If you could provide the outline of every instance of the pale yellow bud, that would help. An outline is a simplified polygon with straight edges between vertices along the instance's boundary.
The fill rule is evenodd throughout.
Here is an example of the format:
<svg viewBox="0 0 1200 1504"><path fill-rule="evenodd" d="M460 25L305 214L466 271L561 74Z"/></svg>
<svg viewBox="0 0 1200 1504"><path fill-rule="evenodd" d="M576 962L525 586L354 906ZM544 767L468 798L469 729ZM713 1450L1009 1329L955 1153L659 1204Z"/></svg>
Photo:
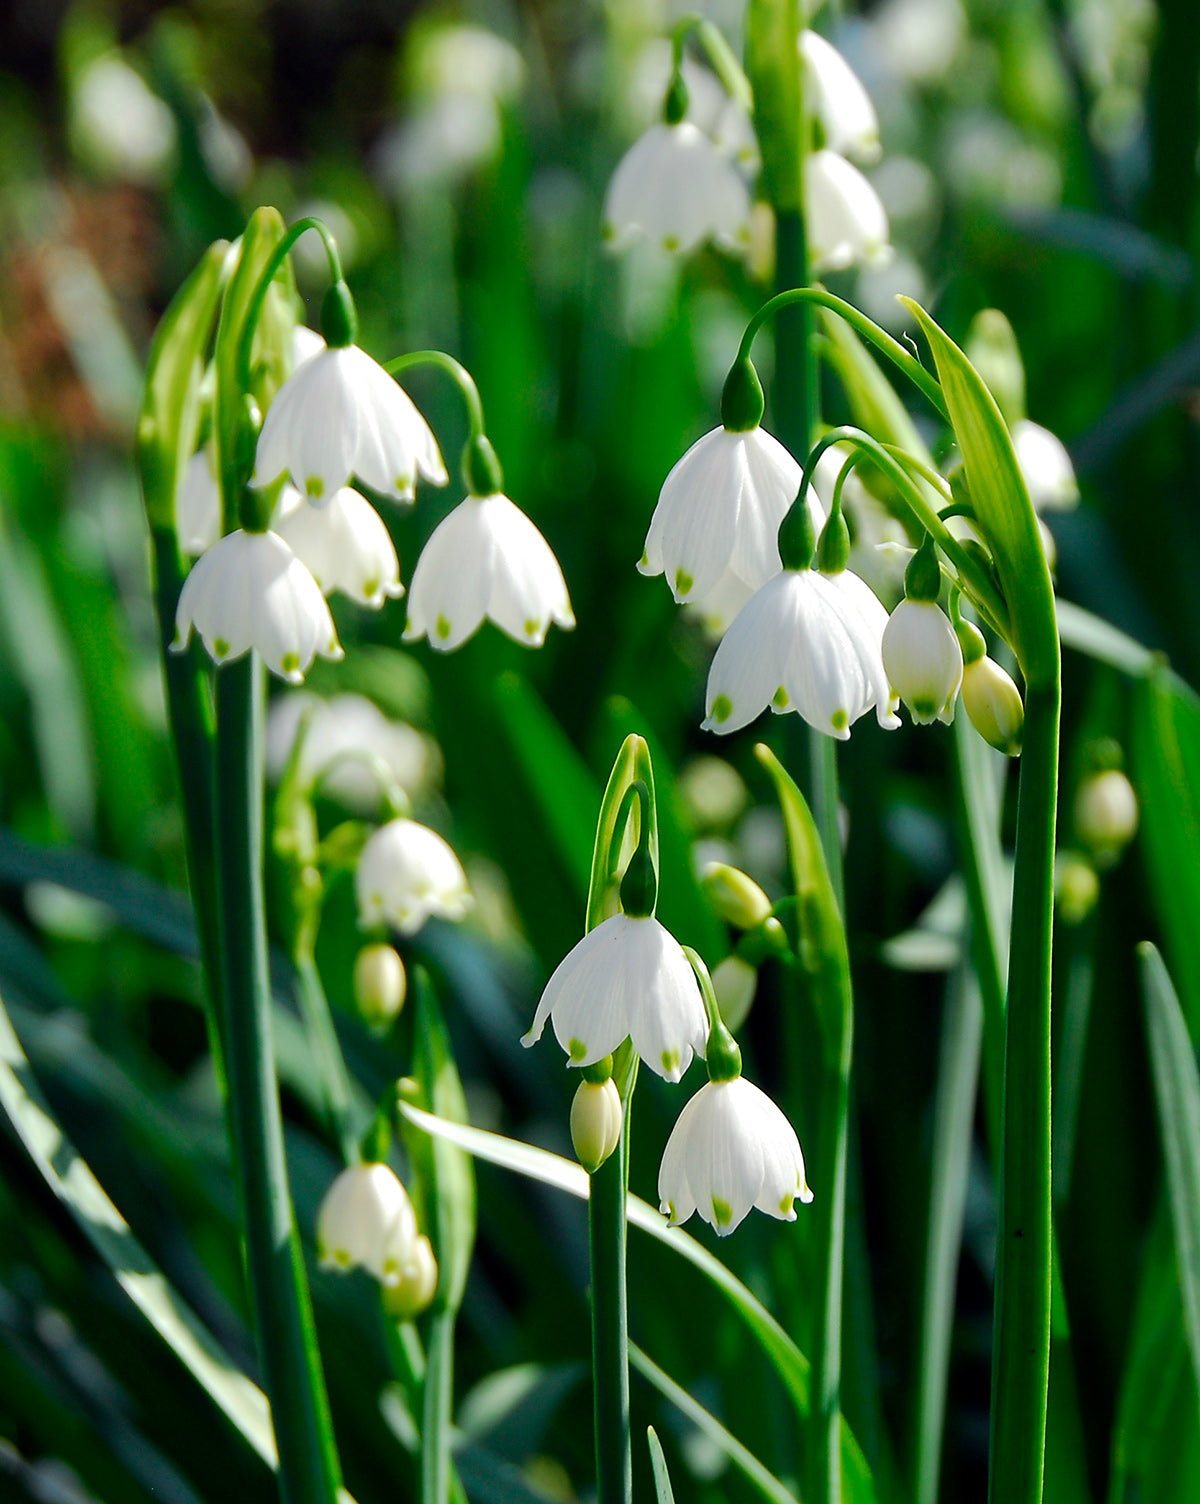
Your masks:
<svg viewBox="0 0 1200 1504"><path fill-rule="evenodd" d="M367 946L360 950L355 961L353 973L353 990L358 1009L367 1022L377 1026L389 1023L399 1014L405 1001L407 988L405 969L401 958L393 947L381 943Z"/></svg>
<svg viewBox="0 0 1200 1504"><path fill-rule="evenodd" d="M1024 721L1023 701L1017 686L1005 670L985 654L964 668L961 694L963 704L974 727L989 744L1010 756L1020 755Z"/></svg>
<svg viewBox="0 0 1200 1504"><path fill-rule="evenodd" d="M582 1081L573 1100L570 1116L570 1127L573 1145L579 1162L590 1174L595 1172L615 1150L619 1142L622 1123L622 1105L615 1083L610 1077L601 1083Z"/></svg>
<svg viewBox="0 0 1200 1504"><path fill-rule="evenodd" d="M408 1319L427 1309L437 1291L438 1267L428 1236L419 1235L413 1244L408 1260L400 1270L397 1278L385 1284L383 1288L384 1306L389 1315L398 1320Z"/></svg>
<svg viewBox="0 0 1200 1504"><path fill-rule="evenodd" d="M1055 895L1060 917L1066 924L1080 924L1094 908L1100 892L1100 881L1094 868L1088 860L1077 852L1065 851L1057 859L1055 874Z"/></svg>
<svg viewBox="0 0 1200 1504"><path fill-rule="evenodd" d="M1087 776L1079 784L1074 805L1074 820L1077 835L1091 851L1098 862L1109 865L1117 859L1136 832L1139 820L1139 809L1136 794L1127 776L1119 769L1111 768Z"/></svg>
<svg viewBox="0 0 1200 1504"><path fill-rule="evenodd" d="M755 995L757 983L757 969L737 955L731 955L718 964L712 974L712 981L722 1019L729 1030L735 1033L741 1026L747 1017Z"/></svg>
<svg viewBox="0 0 1200 1504"><path fill-rule="evenodd" d="M712 862L707 865L701 878L701 886L710 905L718 916L738 928L746 930L755 929L771 915L771 902L763 890L749 877L738 869L721 862Z"/></svg>

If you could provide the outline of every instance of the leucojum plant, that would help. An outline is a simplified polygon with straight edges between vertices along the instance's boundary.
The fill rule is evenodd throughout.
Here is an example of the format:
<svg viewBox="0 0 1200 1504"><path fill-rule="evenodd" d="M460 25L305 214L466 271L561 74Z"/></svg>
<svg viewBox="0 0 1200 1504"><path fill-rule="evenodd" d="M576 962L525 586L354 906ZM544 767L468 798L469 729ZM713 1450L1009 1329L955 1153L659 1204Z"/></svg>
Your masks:
<svg viewBox="0 0 1200 1504"><path fill-rule="evenodd" d="M645 236L682 255L709 237L738 251L751 240L750 172L761 163L760 195L771 212L776 291L749 320L724 386L719 426L693 446L666 478L638 566L725 629L709 672L703 728L727 736L769 710L798 713L810 728L812 810L776 757L758 749L781 802L796 893L776 907L738 870L709 871L705 890L744 938L714 973L655 918L660 872L654 775L646 742L632 735L619 752L599 813L583 937L550 977L524 1042L534 1044L548 1021L580 1080L569 1122L589 1201L596 1466L600 1504L626 1504L632 1493L625 1268L627 1225L633 1217L719 1280L785 1374L800 1419L802 1496L815 1504L870 1496L866 1461L840 1417L841 1324L853 1007L841 888L835 744L871 709L880 727L954 720L957 699L984 740L1021 761L1008 978L1003 987L993 914L980 912L996 998L986 1086L1002 1193L995 1308L990 1495L1006 1504L1040 1499L1050 1331L1050 951L1060 680L1054 596L1037 517L1011 430L981 374L922 308L908 305L932 355L933 370L853 307L812 283L813 272L887 255L887 217L850 158L879 151L871 103L841 56L801 24L798 4L751 0L743 70L711 24L688 16L675 29L662 117L615 170L605 214L614 247ZM183 788L192 891L208 988L210 1041L225 1099L262 1379L271 1405L282 1495L293 1504L332 1504L342 1485L285 1166L272 1040L264 894L263 669L298 685L316 657L343 656L324 596L337 589L370 609L402 593L397 556L374 504L412 504L417 484L449 480L435 437L395 377L422 362L448 374L464 397L471 432L460 465L467 496L434 532L411 577L406 637L454 650L488 620L530 647L574 620L563 574L541 534L507 496L474 381L449 354L417 351L381 365L358 346L354 304L327 228L261 208L236 245L214 244L167 312L154 345L137 443L155 562L171 724ZM419 974L414 1076L365 1115L351 1092L314 955L330 883L352 869L365 945L355 970L359 998L381 1019L398 1009L407 981L388 933L413 934L431 914L457 920L471 904L462 867L441 836L412 820L404 788L376 753L345 745L332 758L365 765L381 822L348 821L321 837L312 799L330 764L304 755L315 726L304 712L275 797L274 852L286 876L289 949L330 1126L346 1162L321 1206L317 1245L328 1264L367 1269L379 1282L397 1371L420 1400L421 1485L426 1504L462 1496L450 1449L454 1325L475 1235L469 1150L584 1190L561 1164L469 1128L438 1000ZM778 1220L811 1219L809 1364L739 1282L628 1194L630 1111L641 1065L677 1083L697 1056L708 1073L666 1141L656 1191L672 1226L696 1214L727 1235L755 1208ZM734 1030L764 955L782 960L811 999L820 1069L811 1191L797 1134L771 1098L743 1077ZM846 503L863 465L883 484L910 543L902 602L890 616L852 561ZM961 463L948 480L934 465L863 342L889 362L952 431ZM320 235L330 264L320 335L298 327L289 252L304 233ZM824 347L863 425L821 427L814 364ZM751 346L769 320L777 335L772 436ZM398 1106L419 1188L419 1209L387 1160ZM699 78L725 91L712 135L691 116ZM1012 651L1025 693L987 652L985 631ZM976 799L970 754L957 761L963 803ZM670 1496L661 1451L652 1447L657 1481ZM718 82L687 55L700 47ZM928 1466L913 1491L931 1499Z"/></svg>

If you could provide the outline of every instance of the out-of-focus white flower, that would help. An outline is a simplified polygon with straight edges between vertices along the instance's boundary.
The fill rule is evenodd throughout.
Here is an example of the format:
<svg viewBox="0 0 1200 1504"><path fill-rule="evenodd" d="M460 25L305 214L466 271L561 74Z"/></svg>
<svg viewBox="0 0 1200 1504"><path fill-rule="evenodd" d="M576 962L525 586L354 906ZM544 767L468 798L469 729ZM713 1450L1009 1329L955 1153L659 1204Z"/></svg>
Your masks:
<svg viewBox="0 0 1200 1504"><path fill-rule="evenodd" d="M840 52L815 31L806 28L800 32L799 47L806 66L805 78L809 91L808 102L824 133L824 146L840 154L865 162L877 161L881 153L878 118L866 89Z"/></svg>
<svg viewBox="0 0 1200 1504"><path fill-rule="evenodd" d="M1111 865L1136 833L1139 821L1139 807L1137 797L1130 780L1121 769L1112 767L1084 776L1078 787L1074 803L1074 821L1077 835L1092 853L1099 865Z"/></svg>
<svg viewBox="0 0 1200 1504"><path fill-rule="evenodd" d="M177 608L174 650L183 651L194 627L217 664L237 658L254 647L270 669L291 684L299 684L316 655L339 660L343 655L327 605L313 576L281 537L271 532L254 533L238 530L223 536L196 561L183 585Z"/></svg>
<svg viewBox="0 0 1200 1504"><path fill-rule="evenodd" d="M449 479L431 430L405 392L382 367L356 345L321 349L297 367L280 389L268 409L256 450L256 479L268 485L287 471L300 491L315 502L327 501L355 475L375 490L405 502L413 500L417 475L441 486Z"/></svg>
<svg viewBox="0 0 1200 1504"><path fill-rule="evenodd" d="M244 189L253 170L253 157L245 138L227 118L221 114L208 96L202 95L199 100L197 130L199 147L206 166L214 181L227 192L235 194Z"/></svg>
<svg viewBox="0 0 1200 1504"><path fill-rule="evenodd" d="M608 1159L619 1143L623 1119L622 1103L614 1081L610 1077L601 1082L582 1081L577 1089L570 1112L570 1132L577 1159L590 1174Z"/></svg>
<svg viewBox="0 0 1200 1504"><path fill-rule="evenodd" d="M374 832L360 854L355 879L360 928L368 928L385 922L406 936L415 934L430 916L459 921L473 904L462 867L449 845L435 832L411 820L398 817Z"/></svg>
<svg viewBox="0 0 1200 1504"><path fill-rule="evenodd" d="M732 164L698 127L685 120L675 124L661 123L651 126L624 155L609 184L603 211L604 235L614 250L644 238L669 251L685 255L710 238L728 249L740 252L748 247L750 232L750 201L747 187Z"/></svg>
<svg viewBox="0 0 1200 1504"><path fill-rule="evenodd" d="M782 1112L767 1095L740 1076L734 1079L707 1083L686 1103L667 1142L657 1182L660 1206L674 1226L684 1222L696 1211L721 1235L732 1233L753 1206L780 1220L795 1220L794 1201L811 1202L813 1196L806 1182L803 1156L796 1133Z"/></svg>
<svg viewBox="0 0 1200 1504"><path fill-rule="evenodd" d="M407 978L402 958L390 944L378 943L363 947L356 956L353 969L353 992L356 1005L361 1015L371 1024L378 1027L390 1023L402 1010L407 994Z"/></svg>
<svg viewBox="0 0 1200 1504"><path fill-rule="evenodd" d="M850 724L874 707L881 727L899 727L880 650L888 613L867 585L848 569L832 575L809 569L786 569L762 586L734 620L718 647L709 674L703 728L725 734L742 728L769 706L775 714L795 709L809 725L840 739L848 739Z"/></svg>
<svg viewBox="0 0 1200 1504"><path fill-rule="evenodd" d="M180 550L191 558L201 555L221 537L221 499L219 486L214 471L214 454L211 444L206 444L188 460L180 479L175 502L175 523Z"/></svg>
<svg viewBox="0 0 1200 1504"><path fill-rule="evenodd" d="M875 12L872 19L878 54L897 77L916 83L932 82L948 71L967 32L967 20L960 0L887 0Z"/></svg>
<svg viewBox="0 0 1200 1504"><path fill-rule="evenodd" d="M954 629L935 601L906 599L897 606L889 619L882 638L882 658L891 686L909 710L915 724L927 724L937 719L950 724L963 675L963 655Z"/></svg>
<svg viewBox="0 0 1200 1504"><path fill-rule="evenodd" d="M760 162L758 143L749 114L741 104L728 93L713 71L685 54L680 63L680 71L687 96L687 105L684 119L697 127L714 142L720 152L734 160L740 169L750 177L757 172ZM668 39L658 36L641 49L631 76L631 84L625 104L627 112L643 129L661 118L664 98L670 86L674 72L673 47Z"/></svg>
<svg viewBox="0 0 1200 1504"><path fill-rule="evenodd" d="M568 629L575 624L565 581L554 554L537 528L506 496L497 493L487 496L469 496L437 526L419 557L411 583L405 641L428 637L431 646L445 652L459 647L489 618L514 640L530 646L541 646L551 622Z"/></svg>
<svg viewBox="0 0 1200 1504"><path fill-rule="evenodd" d="M144 187L162 186L175 159L177 132L174 115L164 101L151 91L140 75L116 53L109 53L89 64L79 77L72 102L71 123L73 139L82 156L101 171Z"/></svg>
<svg viewBox="0 0 1200 1504"><path fill-rule="evenodd" d="M667 475L652 517L639 570L645 575L665 574L677 603L696 602L704 609L717 589L729 590L729 575L753 591L781 569L777 538L780 523L798 493L803 470L779 441L760 427L735 432L719 426L695 442ZM811 486L806 500L815 531L818 535L826 514Z"/></svg>
<svg viewBox="0 0 1200 1504"><path fill-rule="evenodd" d="M756 967L734 953L723 959L712 971L712 981L722 1020L731 1033L739 1030L749 1013L756 992L758 975Z"/></svg>
<svg viewBox="0 0 1200 1504"><path fill-rule="evenodd" d="M342 487L323 506L311 505L290 484L281 492L272 526L307 566L325 595L339 590L366 607L380 608L388 597L395 598L404 594L395 547L380 516L355 489Z"/></svg>
<svg viewBox="0 0 1200 1504"><path fill-rule="evenodd" d="M361 1266L385 1285L397 1285L412 1263L418 1235L415 1212L403 1184L387 1165L378 1163L352 1165L338 1174L321 1202L317 1222L317 1249L322 1266L346 1271Z"/></svg>
<svg viewBox="0 0 1200 1504"><path fill-rule="evenodd" d="M278 782L290 758L302 722L306 728L299 761L298 780L305 789L320 780L323 792L351 808L370 815L377 807L381 796L380 778L367 759L377 759L397 785L411 795L423 787L436 772L437 754L426 737L409 725L389 720L370 699L351 693L336 695L326 700L307 692L273 697L268 713L265 738L266 765L270 777Z"/></svg>
<svg viewBox="0 0 1200 1504"><path fill-rule="evenodd" d="M548 1019L572 1066L582 1067L601 1061L628 1037L644 1062L667 1081L679 1081L695 1054L703 1056L708 1027L704 1005L695 975L677 940L652 916L634 917L618 912L591 930L559 964L542 994L531 1029L521 1040L527 1047L539 1039Z"/></svg>
<svg viewBox="0 0 1200 1504"><path fill-rule="evenodd" d="M419 1314L429 1306L437 1289L438 1279L438 1268L429 1237L420 1234L415 1240L410 1258L395 1283L385 1283L383 1295L384 1308L393 1319L408 1320Z"/></svg>
<svg viewBox="0 0 1200 1504"><path fill-rule="evenodd" d="M812 154L805 163L805 204L810 256L814 271L842 269L858 263L873 266L884 264L891 256L888 220L882 202L863 174L847 160L832 150L824 149Z"/></svg>
<svg viewBox="0 0 1200 1504"><path fill-rule="evenodd" d="M1013 424L1011 434L1017 459L1036 511L1059 511L1073 509L1079 502L1078 484L1068 452L1059 438L1047 429L1027 419L1021 419Z"/></svg>

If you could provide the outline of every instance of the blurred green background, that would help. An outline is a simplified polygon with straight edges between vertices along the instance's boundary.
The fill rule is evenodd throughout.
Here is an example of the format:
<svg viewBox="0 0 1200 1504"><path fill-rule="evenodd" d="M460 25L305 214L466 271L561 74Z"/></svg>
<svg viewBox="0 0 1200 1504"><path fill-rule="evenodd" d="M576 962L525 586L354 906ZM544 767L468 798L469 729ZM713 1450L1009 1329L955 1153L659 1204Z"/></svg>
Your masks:
<svg viewBox="0 0 1200 1504"><path fill-rule="evenodd" d="M348 660L310 676L318 691L357 690L437 739L444 772L417 807L462 853L478 902L468 926L430 925L405 949L437 978L475 1122L566 1152L570 1085L552 1048L518 1046L545 977L581 932L593 822L609 765L629 729L650 738L665 816L661 917L715 965L731 942L697 894L690 847L717 840L777 898L785 889L783 837L752 743L767 738L802 780L808 752L792 716L718 742L698 731L710 642L635 565L661 480L688 444L715 422L720 385L745 318L768 288L754 270L707 250L685 264L602 253L599 208L612 167L656 109L654 44L680 11L635 0L424 6L323 0L102 6L11 0L0 12L0 987L35 1073L65 1129L161 1268L238 1361L251 1372L228 1166L199 997L132 441L143 361L158 316L211 239L236 236L257 203L325 217L338 238L370 354L440 346L475 374L509 486L563 563L579 627L530 654L488 628L453 657L400 649L403 602L374 615L334 606ZM1060 593L1167 655L1184 681L1200 683L1200 308L1196 277L1200 22L1192 0L888 0L818 12L875 97L886 155L871 175L890 212L897 255L885 271L837 274L829 285L899 332L895 291L915 295L957 339L983 306L1007 312L1026 358L1029 415L1068 442L1084 493L1080 510L1052 518ZM1070 801L1091 739L1116 737L1142 799L1145 837L1103 881L1096 909L1058 934L1058 1027L1072 1074L1056 1197L1062 1302L1052 1383L1051 1454L1064 1498L1186 1500L1200 1491L1200 1407L1183 1343L1132 945L1161 941L1193 1027L1200 1023L1197 790L1200 714L1068 651L1061 844L1072 844ZM964 940L959 916L937 962L897 970L880 947L914 924L957 865L948 731L881 733L864 721L843 753L849 923L858 1005L844 1405L888 1498L905 1498L941 1028ZM8 1133L0 1137L0 1495L7 1499L254 1500L272 1497L271 1478L153 1335ZM471 1498L586 1497L591 1463L585 1220L582 1207L481 1165L479 1243L460 1331L459 1382ZM634 1233L630 1264L632 1337L779 1474L795 1471L794 1425L757 1348L701 1278ZM318 1320L348 1484L361 1504L415 1493L415 1468L368 1281L313 1272ZM970 1151L941 1498L979 1498L985 1466L995 1202L982 1133ZM354 1017L348 979L357 937L347 888L330 902L319 956L353 1071L372 1093L409 1067L408 1021L380 1042ZM285 994L280 1053L298 1217L306 1242L335 1161ZM636 1487L651 1487L641 1431L659 1429L681 1499L751 1497L710 1441L635 1377ZM770 965L747 1029L750 1069L805 1128L803 1022ZM719 1251L797 1336L807 1319L794 1230L758 1218ZM654 1079L640 1093L631 1186L653 1201L657 1158L680 1099ZM387 514L406 580L431 528L460 497L456 485ZM434 372L408 382L451 460L466 436L458 401ZM296 274L314 325L326 269L303 243ZM721 808L702 800L713 754L738 771ZM737 45L742 7L722 0L707 10ZM830 378L824 416L848 414ZM770 339L755 347L770 398Z"/></svg>

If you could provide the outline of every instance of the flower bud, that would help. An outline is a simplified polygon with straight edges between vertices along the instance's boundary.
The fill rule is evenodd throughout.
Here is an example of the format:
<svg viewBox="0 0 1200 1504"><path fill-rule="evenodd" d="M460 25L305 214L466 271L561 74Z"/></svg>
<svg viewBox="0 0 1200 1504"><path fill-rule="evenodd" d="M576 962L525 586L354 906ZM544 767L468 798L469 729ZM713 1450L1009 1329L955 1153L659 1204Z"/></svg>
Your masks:
<svg viewBox="0 0 1200 1504"><path fill-rule="evenodd" d="M756 968L738 955L730 955L718 964L712 973L712 981L722 1019L730 1032L736 1032L746 1020L755 996L758 976Z"/></svg>
<svg viewBox="0 0 1200 1504"><path fill-rule="evenodd" d="M1074 802L1074 818L1076 833L1099 864L1109 865L1116 861L1137 830L1139 819L1139 809L1136 794L1127 776L1117 767L1086 775L1079 785Z"/></svg>
<svg viewBox="0 0 1200 1504"><path fill-rule="evenodd" d="M701 878L701 887L710 905L717 916L739 929L748 930L756 928L770 916L772 905L766 894L747 874L727 864L715 861L707 864Z"/></svg>
<svg viewBox="0 0 1200 1504"><path fill-rule="evenodd" d="M982 737L994 747L1010 756L1020 755L1024 720L1023 702L1017 686L1005 670L986 654L965 666L962 683L962 700L972 724Z"/></svg>
<svg viewBox="0 0 1200 1504"><path fill-rule="evenodd" d="M963 655L954 628L934 601L907 599L900 603L890 617L882 638L882 659L891 686L907 707L915 724L927 724L936 719L951 722L957 696L963 681Z"/></svg>
<svg viewBox="0 0 1200 1504"><path fill-rule="evenodd" d="M408 1262L401 1269L396 1280L385 1283L383 1290L383 1304L388 1315L397 1320L407 1320L419 1314L429 1306L437 1290L438 1280L438 1267L429 1238L420 1234L413 1244Z"/></svg>
<svg viewBox="0 0 1200 1504"><path fill-rule="evenodd" d="M356 1004L362 1017L371 1025L377 1027L388 1025L400 1012L406 999L407 981L402 959L392 946L381 943L367 946L359 951L353 968L353 988Z"/></svg>
<svg viewBox="0 0 1200 1504"><path fill-rule="evenodd" d="M619 1143L622 1124L622 1104L614 1081L610 1077L599 1083L583 1080L577 1090L570 1111L570 1130L577 1158L589 1174L594 1173L614 1151Z"/></svg>
<svg viewBox="0 0 1200 1504"><path fill-rule="evenodd" d="M1099 877L1088 859L1076 852L1064 851L1058 857L1055 870L1055 898L1060 917L1065 923L1074 925L1082 923L1095 906L1100 890Z"/></svg>

